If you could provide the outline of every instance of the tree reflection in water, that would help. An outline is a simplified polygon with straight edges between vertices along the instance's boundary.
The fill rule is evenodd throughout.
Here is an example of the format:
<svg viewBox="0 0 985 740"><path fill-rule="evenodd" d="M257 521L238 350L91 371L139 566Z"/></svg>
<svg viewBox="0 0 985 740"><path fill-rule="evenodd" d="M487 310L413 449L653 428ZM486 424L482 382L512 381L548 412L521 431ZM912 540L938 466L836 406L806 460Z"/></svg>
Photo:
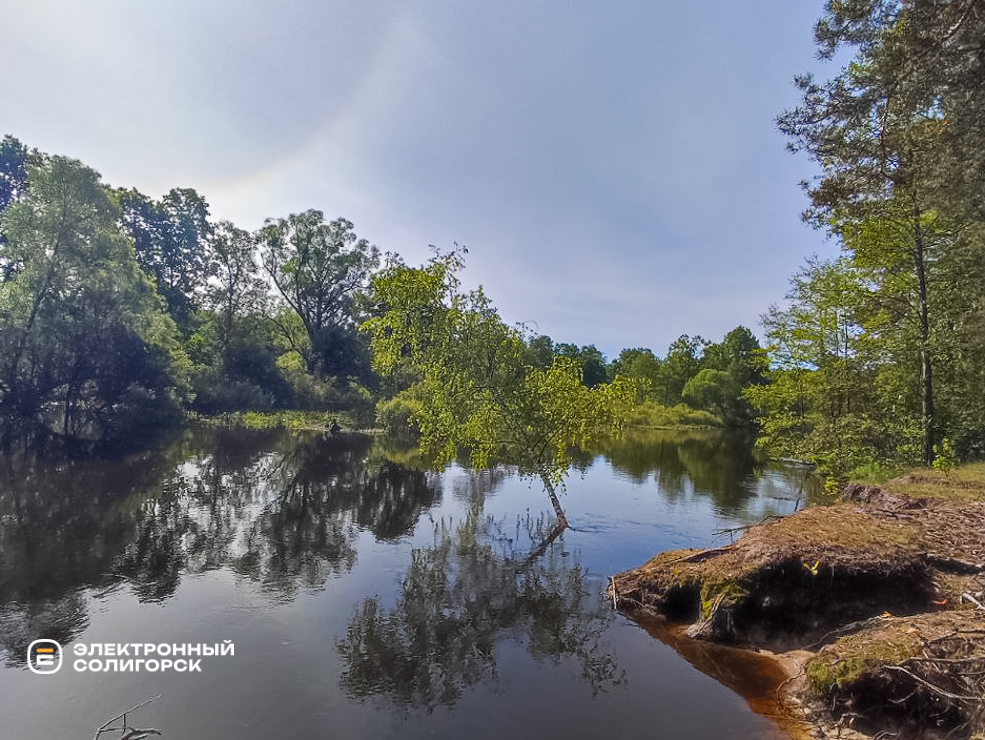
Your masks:
<svg viewBox="0 0 985 740"><path fill-rule="evenodd" d="M767 463L754 454L753 438L736 430L696 430L659 430L631 431L598 450L608 458L613 468L637 483L645 483L652 474L662 496L672 503L686 497L689 492L710 499L717 511L726 516L741 516L751 500L772 490L777 497L789 498L790 477L800 478L800 495L805 500L820 493L807 469L784 471L781 489L770 485ZM586 454L581 463L587 465L592 456Z"/></svg>
<svg viewBox="0 0 985 740"><path fill-rule="evenodd" d="M475 498L465 523L455 529L442 520L435 525L433 546L413 550L411 566L404 577L398 602L392 610L383 607L378 598L365 599L351 619L345 638L336 643L346 665L340 684L351 697L382 696L402 706L428 709L453 705L468 687L497 678L497 645L508 638L525 645L534 659L558 662L570 658L580 663L584 680L590 684L594 695L626 680L601 637L613 619L612 609L586 581L586 572L563 551L563 542L559 539L534 557L528 557L529 548L519 548L519 541L537 542L544 533L544 522L518 521L515 538L505 538L502 524L481 516L481 499Z"/></svg>
<svg viewBox="0 0 985 740"><path fill-rule="evenodd" d="M64 645L71 641L88 626L89 620L84 593L77 592L67 594L59 598L43 599L28 603L16 603L0 604L0 654L5 654L7 666L25 665L27 648L34 640L42 638L53 639Z"/></svg>
<svg viewBox="0 0 985 740"><path fill-rule="evenodd" d="M235 560L234 569L261 583L265 589L291 596L298 588L317 588L332 574L350 571L356 561L355 538L360 529L368 530L380 541L394 540L412 532L422 512L434 505L440 496L436 481L423 472L407 469L387 461L367 465L372 439L364 436L334 437L326 435L312 435L294 439L288 451L277 458L267 474L267 482L277 494L253 520L245 534L243 551Z"/></svg>
<svg viewBox="0 0 985 740"><path fill-rule="evenodd" d="M159 601L173 596L184 575L227 567L279 598L292 598L299 590L320 588L332 574L350 571L356 560L355 538L365 529L381 540L394 540L412 532L421 514L441 499L435 476L371 457L371 437L226 430L188 435L171 448L116 462L44 464L36 460L4 460L0 472L0 650L11 665L22 665L27 644L41 636L69 643L88 625L85 592L128 585L141 601Z"/></svg>

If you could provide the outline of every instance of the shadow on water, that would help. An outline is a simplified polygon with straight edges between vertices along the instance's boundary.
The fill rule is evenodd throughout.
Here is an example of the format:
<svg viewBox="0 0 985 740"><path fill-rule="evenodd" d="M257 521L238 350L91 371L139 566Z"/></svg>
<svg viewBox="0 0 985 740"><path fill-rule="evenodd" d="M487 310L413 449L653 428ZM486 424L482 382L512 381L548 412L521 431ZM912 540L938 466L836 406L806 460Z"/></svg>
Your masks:
<svg viewBox="0 0 985 740"><path fill-rule="evenodd" d="M752 710L758 714L775 719L783 730L793 737L806 737L807 728L803 721L791 716L779 699L779 692L783 683L791 677L776 657L737 647L693 639L685 635L686 625L675 624L642 611L627 615L653 637L672 648L695 668L723 685L746 700Z"/></svg>
<svg viewBox="0 0 985 740"><path fill-rule="evenodd" d="M436 476L383 460L368 462L372 439L360 435L286 434L275 431L220 430L189 432L174 446L118 461L45 463L32 459L5 458L0 473L0 646L9 665L21 665L26 645L41 635L67 643L88 626L85 591L97 594L126 584L142 602L171 598L184 575L227 567L279 599L291 598L301 589L316 589L334 574L350 571L356 560L355 540L360 531L370 531L378 541L389 541L411 533L422 513L442 500Z"/></svg>

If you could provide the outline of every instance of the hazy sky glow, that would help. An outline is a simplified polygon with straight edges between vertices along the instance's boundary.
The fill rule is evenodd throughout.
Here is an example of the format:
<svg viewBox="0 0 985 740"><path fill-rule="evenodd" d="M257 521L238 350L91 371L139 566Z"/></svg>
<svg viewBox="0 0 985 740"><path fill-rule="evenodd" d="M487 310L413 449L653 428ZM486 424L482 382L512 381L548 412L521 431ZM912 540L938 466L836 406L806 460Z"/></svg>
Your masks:
<svg viewBox="0 0 985 740"><path fill-rule="evenodd" d="M529 321L559 342L594 343L611 357L624 347L649 346L662 355L673 338L685 332L716 340L740 322L759 332L758 316L786 291L787 280L808 253L835 249L798 219L807 201L796 184L813 172L806 159L788 154L772 119L797 101L792 75L816 67L811 32L821 5L787 0L680 2L445 2L261 0L30 0L6 0L0 13L0 40L6 60L0 68L0 130L35 148L82 159L114 186L134 187L156 198L175 186L196 188L210 202L213 215L255 229L264 219L312 208L352 220L359 235L416 263L428 258L428 245L469 247L467 284L482 283L507 321Z"/></svg>

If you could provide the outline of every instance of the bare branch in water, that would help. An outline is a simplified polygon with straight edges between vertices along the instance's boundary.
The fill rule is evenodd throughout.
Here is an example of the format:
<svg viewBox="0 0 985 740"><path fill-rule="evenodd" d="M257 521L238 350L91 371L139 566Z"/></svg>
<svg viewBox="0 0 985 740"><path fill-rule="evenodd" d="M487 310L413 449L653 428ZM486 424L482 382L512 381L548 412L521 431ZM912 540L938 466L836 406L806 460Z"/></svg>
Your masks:
<svg viewBox="0 0 985 740"><path fill-rule="evenodd" d="M161 731L155 728L146 728L142 729L130 727L127 716L137 710L161 698L160 694L134 706L105 722L95 732L92 740L99 740L103 733L112 732L117 732L121 733L117 740L143 740L151 735L162 735ZM113 727L113 723L121 720L123 726Z"/></svg>

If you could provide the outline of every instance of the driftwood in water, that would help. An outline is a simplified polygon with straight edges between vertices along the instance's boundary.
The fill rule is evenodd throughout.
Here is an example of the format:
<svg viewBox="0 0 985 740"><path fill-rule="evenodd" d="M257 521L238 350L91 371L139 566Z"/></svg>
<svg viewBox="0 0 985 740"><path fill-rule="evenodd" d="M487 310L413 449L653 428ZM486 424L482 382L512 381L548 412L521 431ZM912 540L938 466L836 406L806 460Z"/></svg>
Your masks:
<svg viewBox="0 0 985 740"><path fill-rule="evenodd" d="M116 732L120 733L115 740L144 740L152 735L162 735L161 730L154 728L135 728L130 725L128 716L137 710L161 698L162 694L142 702L128 709L107 721L96 730L92 740L100 740L104 733ZM120 726L112 726L117 721L123 721Z"/></svg>

